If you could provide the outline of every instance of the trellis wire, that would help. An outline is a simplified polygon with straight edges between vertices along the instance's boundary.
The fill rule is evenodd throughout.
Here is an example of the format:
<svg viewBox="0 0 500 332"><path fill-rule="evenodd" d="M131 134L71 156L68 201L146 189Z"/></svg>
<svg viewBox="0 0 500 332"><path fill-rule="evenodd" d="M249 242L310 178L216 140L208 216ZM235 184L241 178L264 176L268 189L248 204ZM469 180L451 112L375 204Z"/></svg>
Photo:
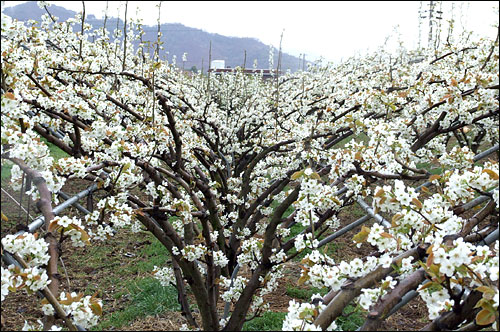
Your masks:
<svg viewBox="0 0 500 332"><path fill-rule="evenodd" d="M80 199L86 196L92 192L97 189L97 185L94 182L91 186L72 197L61 204L57 206L53 209L53 212L56 216L68 207L73 205ZM43 216L40 216L33 221L33 222L28 225L28 231L33 232L44 224L45 220Z"/></svg>
<svg viewBox="0 0 500 332"><path fill-rule="evenodd" d="M389 228L391 227L391 223L389 222L384 218L380 215L375 213L371 207L360 197L358 197L357 202L368 214L369 216L373 218L380 223L385 227Z"/></svg>
<svg viewBox="0 0 500 332"><path fill-rule="evenodd" d="M367 214L346 226L341 229L335 233L327 237L320 241L318 247L320 247L330 242L336 238L364 223L373 217L372 214ZM482 195L470 201L463 205L463 209L467 210L484 202L490 198L486 195ZM473 160L477 161L485 157L499 149L499 144L497 144L491 148L480 153L474 156ZM385 227L389 227L392 225L381 216L377 214L376 220L383 224ZM431 181L420 185L416 188L416 191L420 191L424 186L427 187L432 185ZM358 200L359 205L366 210L366 208L369 208L368 204L361 199L359 199ZM347 191L346 186L336 193L342 192L343 193ZM360 200L363 202L360 204Z"/></svg>
<svg viewBox="0 0 500 332"><path fill-rule="evenodd" d="M476 162L482 159L492 153L498 150L499 150L499 144L497 144L492 147L478 154L473 157L474 162ZM432 182L428 181L423 184L419 185L416 189L416 191L420 191L422 188L423 187L427 187L432 185Z"/></svg>
<svg viewBox="0 0 500 332"><path fill-rule="evenodd" d="M70 206L78 204L78 200L86 196L98 188L94 182L91 186L75 195L53 209L54 215L57 215L65 209ZM30 223L27 227L27 231L31 233L35 231L45 223L45 220L43 216L39 216ZM7 265L13 264L19 267L22 267L20 263L10 254L6 251L3 251L2 258ZM21 230L14 234L19 235L26 231Z"/></svg>

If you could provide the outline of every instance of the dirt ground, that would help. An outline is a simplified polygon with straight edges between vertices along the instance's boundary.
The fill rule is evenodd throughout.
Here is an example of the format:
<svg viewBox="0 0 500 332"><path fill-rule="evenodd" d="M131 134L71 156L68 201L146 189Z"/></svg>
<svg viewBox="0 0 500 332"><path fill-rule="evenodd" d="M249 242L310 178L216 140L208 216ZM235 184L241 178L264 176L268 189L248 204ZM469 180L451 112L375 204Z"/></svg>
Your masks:
<svg viewBox="0 0 500 332"><path fill-rule="evenodd" d="M19 291L13 294L9 294L1 306L2 322L2 330L8 331L19 330L27 319L33 322L42 317L39 301L35 295L27 295L25 291ZM68 245L63 248L64 254L63 258L71 284L70 288L64 274L61 283L61 290L82 291L86 288L88 284L97 283L109 273L110 269L95 269L82 266L82 261L88 253L86 248L73 248ZM384 322L380 330L414 330L423 327L426 323L426 307L420 298L416 298ZM179 312L167 311L158 315L137 319L127 326L118 329L130 331L178 330L186 321ZM287 285L296 285L301 269L297 262L290 262L286 264L284 276L275 292L264 298L270 305L272 311L281 312L287 312L289 301L293 298L287 295ZM337 250L334 259L338 261L355 257L363 257L373 252L373 249L365 245L358 248L352 244L352 238L359 230L354 229L334 241L340 250ZM3 213L9 217L9 221L2 223L1 236L15 233L17 220L26 218L24 213L19 213L19 209L6 194L2 194L1 200ZM105 315L116 311L123 310L128 304L127 298L114 298L112 288L101 296L105 303ZM106 245L110 247L112 253L124 251L123 243L131 243L130 234L119 233ZM73 181L62 189L70 196L86 188L86 183L82 181ZM108 265L119 266L131 263L125 256L116 254L109 257ZM343 211L339 216L342 225L346 225L360 217ZM6 185L1 186L14 197L19 199L19 193L15 193ZM30 213L33 217L38 215L32 202L30 209ZM67 213L72 214L79 213L72 207ZM218 307L222 311L225 304L221 302ZM189 298L193 299L193 295L188 295ZM84 199L79 202L84 205ZM26 195L23 200L26 204Z"/></svg>

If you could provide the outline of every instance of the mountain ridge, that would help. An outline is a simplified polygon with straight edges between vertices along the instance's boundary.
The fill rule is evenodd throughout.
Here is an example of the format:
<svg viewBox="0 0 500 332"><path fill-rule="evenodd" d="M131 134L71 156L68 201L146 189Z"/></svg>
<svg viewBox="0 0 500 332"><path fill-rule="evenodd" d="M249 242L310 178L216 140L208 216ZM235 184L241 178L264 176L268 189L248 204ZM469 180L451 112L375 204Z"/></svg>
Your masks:
<svg viewBox="0 0 500 332"><path fill-rule="evenodd" d="M177 66L187 69L194 69L206 71L208 68L210 43L211 41L211 60L225 60L225 65L233 68L237 66L251 68L256 60L258 69L269 69L269 54L270 46L263 43L256 38L246 37L236 37L226 36L216 33L210 33L201 29L189 27L179 23L165 23L160 26L162 34L161 41L165 50L160 51L160 58L167 59L170 63L175 55L177 61ZM46 11L38 7L36 1L30 1L25 3L2 9L5 14L20 21L35 20L39 21ZM281 66L282 71L290 70L295 72L303 66L302 59L286 53L282 53ZM60 21L64 21L75 16L77 12L52 4L48 9L52 15L58 17ZM144 33L143 40L152 42L157 40L157 26L143 25ZM108 17L106 25L107 30L111 32L117 27L123 29L123 21L114 17ZM86 16L85 22L91 24L94 30L103 26L104 20L96 18L95 15L90 14ZM274 68L278 62L278 50L274 49ZM181 63L182 55L187 52L187 62Z"/></svg>

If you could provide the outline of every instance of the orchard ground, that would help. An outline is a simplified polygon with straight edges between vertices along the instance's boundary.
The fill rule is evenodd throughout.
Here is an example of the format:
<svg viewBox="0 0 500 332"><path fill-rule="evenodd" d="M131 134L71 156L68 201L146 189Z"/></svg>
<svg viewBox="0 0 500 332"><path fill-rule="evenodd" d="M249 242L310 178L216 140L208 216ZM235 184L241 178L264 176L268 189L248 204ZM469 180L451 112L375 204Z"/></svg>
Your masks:
<svg viewBox="0 0 500 332"><path fill-rule="evenodd" d="M104 303L102 316L99 324L92 330L177 330L187 321L181 316L175 286L162 287L159 281L153 278L152 271L154 266L163 266L170 259L166 249L148 232L134 233L129 230L123 230L115 235L110 241L99 245L74 248L68 243L63 243L62 258L65 268L60 264L62 290L90 295L98 292ZM286 264L284 276L281 280L276 291L263 299L270 304L271 310L245 324L243 330L280 330L290 301L307 302L312 294L319 292L324 295L327 291L296 284L301 272L300 261L304 254L300 254L292 261ZM12 294L2 302L2 330L21 330L26 319L32 323L43 316L39 298L22 290ZM418 296L388 319L382 326L382 330L403 330L418 329L426 324L427 308ZM335 260L351 259L355 257L364 257L374 251L367 243L356 249L351 238L360 230L354 229L329 244L327 249ZM16 233L17 223L26 224L26 215L6 194L2 194L1 200L3 213L10 219L2 223L1 236ZM364 321L365 313L358 308L348 306L343 316L336 321L344 330L356 330ZM346 225L363 216L365 211L355 205L341 212L339 216L342 226ZM74 180L67 183L62 191L71 196L86 188L85 181ZM4 169L1 187L18 200L21 194L11 189ZM195 317L198 315L194 299L188 288L188 295ZM62 212L65 214L83 216L76 208L72 207ZM32 217L39 216L34 208L35 204L31 202L29 211ZM217 306L222 313L225 304L221 301ZM292 232L301 232L300 226L294 226ZM96 192L94 202L102 195ZM27 207L25 195L22 204ZM85 206L85 197L79 203ZM247 271L241 270L241 275L245 276Z"/></svg>

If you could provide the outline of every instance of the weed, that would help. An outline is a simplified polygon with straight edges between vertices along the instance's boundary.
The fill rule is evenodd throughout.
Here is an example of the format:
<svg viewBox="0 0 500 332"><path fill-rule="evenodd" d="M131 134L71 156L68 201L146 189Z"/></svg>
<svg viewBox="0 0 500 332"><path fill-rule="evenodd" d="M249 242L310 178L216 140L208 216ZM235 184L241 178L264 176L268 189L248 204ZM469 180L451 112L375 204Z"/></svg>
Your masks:
<svg viewBox="0 0 500 332"><path fill-rule="evenodd" d="M338 317L335 321L339 330L346 331L355 331L364 323L365 319L363 313L359 307L355 307L349 304L346 308L344 308L342 316Z"/></svg>
<svg viewBox="0 0 500 332"><path fill-rule="evenodd" d="M329 291L325 288L307 287L298 288L293 286L288 286L286 292L287 295L294 298L309 301L312 295L319 293L322 296L327 295L325 294Z"/></svg>
<svg viewBox="0 0 500 332"><path fill-rule="evenodd" d="M281 330L286 313L282 312L265 312L261 317L257 317L252 320L248 322L244 323L242 330L245 331L276 331Z"/></svg>
<svg viewBox="0 0 500 332"><path fill-rule="evenodd" d="M41 137L41 141L45 143L48 147L50 152L50 155L56 160L60 159L61 158L69 157L70 155L65 152L55 145L47 141L45 138Z"/></svg>
<svg viewBox="0 0 500 332"><path fill-rule="evenodd" d="M141 279L134 283L129 283L128 288L130 296L130 303L125 309L112 313L109 317L92 329L96 331L105 330L111 327L118 328L125 325L138 318L153 315L157 315L167 310L181 310L177 300L177 289L173 286L163 287L158 280L149 277Z"/></svg>

